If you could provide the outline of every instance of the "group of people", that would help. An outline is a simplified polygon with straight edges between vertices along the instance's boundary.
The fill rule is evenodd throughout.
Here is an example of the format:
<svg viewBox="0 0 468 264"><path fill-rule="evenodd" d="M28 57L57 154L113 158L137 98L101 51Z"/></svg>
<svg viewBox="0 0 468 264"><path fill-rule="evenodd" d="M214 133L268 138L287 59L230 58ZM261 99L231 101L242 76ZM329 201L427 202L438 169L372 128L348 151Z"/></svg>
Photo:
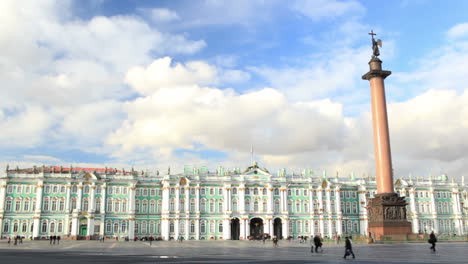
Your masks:
<svg viewBox="0 0 468 264"><path fill-rule="evenodd" d="M18 243L21 244L23 243L23 237L19 235L16 235L14 238L14 245L17 245ZM9 237L8 240L8 244L12 243L11 242L11 237Z"/></svg>
<svg viewBox="0 0 468 264"><path fill-rule="evenodd" d="M57 244L59 244L61 237L59 236L54 235L49 237L50 244L56 244L57 241Z"/></svg>

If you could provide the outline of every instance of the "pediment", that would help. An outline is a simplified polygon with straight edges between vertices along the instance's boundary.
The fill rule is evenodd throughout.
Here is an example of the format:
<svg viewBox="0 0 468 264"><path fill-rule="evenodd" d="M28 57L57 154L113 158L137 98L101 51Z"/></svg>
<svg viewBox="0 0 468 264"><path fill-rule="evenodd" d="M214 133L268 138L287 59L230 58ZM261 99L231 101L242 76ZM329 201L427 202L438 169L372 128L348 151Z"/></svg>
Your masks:
<svg viewBox="0 0 468 264"><path fill-rule="evenodd" d="M78 178L81 178L88 181L89 180L98 180L99 178L94 173L90 172L86 172L78 176Z"/></svg>

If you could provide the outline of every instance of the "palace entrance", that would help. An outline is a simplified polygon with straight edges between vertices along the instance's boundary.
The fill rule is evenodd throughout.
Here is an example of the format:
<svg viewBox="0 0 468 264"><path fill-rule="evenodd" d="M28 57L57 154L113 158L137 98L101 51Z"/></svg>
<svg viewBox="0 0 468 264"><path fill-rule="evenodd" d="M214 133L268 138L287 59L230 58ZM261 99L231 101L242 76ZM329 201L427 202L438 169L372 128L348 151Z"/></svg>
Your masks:
<svg viewBox="0 0 468 264"><path fill-rule="evenodd" d="M274 236L275 236L279 239L282 239L282 223L280 218L275 218L274 221L273 232Z"/></svg>
<svg viewBox="0 0 468 264"><path fill-rule="evenodd" d="M250 220L250 236L253 236L254 239L261 239L264 232L263 231L263 220L260 218L254 218Z"/></svg>
<svg viewBox="0 0 468 264"><path fill-rule="evenodd" d="M87 234L87 225L82 225L84 224L80 225L79 230L79 236L86 236Z"/></svg>
<svg viewBox="0 0 468 264"><path fill-rule="evenodd" d="M238 218L235 218L231 219L231 224L230 222L231 228L231 240L239 240L240 234L240 222Z"/></svg>

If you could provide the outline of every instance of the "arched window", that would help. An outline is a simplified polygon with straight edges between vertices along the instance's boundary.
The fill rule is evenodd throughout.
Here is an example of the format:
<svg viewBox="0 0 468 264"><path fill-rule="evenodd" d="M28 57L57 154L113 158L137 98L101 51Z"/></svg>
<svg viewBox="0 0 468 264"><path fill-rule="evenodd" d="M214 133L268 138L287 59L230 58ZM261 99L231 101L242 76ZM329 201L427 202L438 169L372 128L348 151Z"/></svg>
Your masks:
<svg viewBox="0 0 468 264"><path fill-rule="evenodd" d="M155 213L156 205L155 200L151 200L150 203L150 207L149 209L150 213Z"/></svg>
<svg viewBox="0 0 468 264"><path fill-rule="evenodd" d="M61 199L59 203L59 211L64 211L65 209L65 200L63 199Z"/></svg>
<svg viewBox="0 0 468 264"><path fill-rule="evenodd" d="M52 201L52 206L51 211L55 211L53 212L57 211L57 201L58 200L54 199Z"/></svg>
<svg viewBox="0 0 468 264"><path fill-rule="evenodd" d="M89 205L88 199L85 199L83 202L83 209L82 210L84 211L88 211Z"/></svg>
<svg viewBox="0 0 468 264"><path fill-rule="evenodd" d="M205 199L202 199L200 202L200 209L201 213L205 213L206 211L206 203Z"/></svg>
<svg viewBox="0 0 468 264"><path fill-rule="evenodd" d="M290 200L288 200L288 205L287 203L288 207L288 211L291 212L292 212L292 201Z"/></svg>
<svg viewBox="0 0 468 264"><path fill-rule="evenodd" d="M64 223L60 222L59 221L57 231L58 233L62 233L63 231L63 224Z"/></svg>
<svg viewBox="0 0 468 264"><path fill-rule="evenodd" d="M126 231L127 228L127 224L126 221L122 221L121 226L121 231L122 233L126 233L127 229Z"/></svg>
<svg viewBox="0 0 468 264"><path fill-rule="evenodd" d="M89 186L90 185L85 185L84 189L84 193L87 194L88 194L90 189Z"/></svg>
<svg viewBox="0 0 468 264"><path fill-rule="evenodd" d="M279 190L280 189L276 188L274 190L274 195L279 195Z"/></svg>
<svg viewBox="0 0 468 264"><path fill-rule="evenodd" d="M26 199L23 205L23 211L29 211L30 202L29 199Z"/></svg>
<svg viewBox="0 0 468 264"><path fill-rule="evenodd" d="M276 213L280 212L280 202L279 200L275 200L274 205L274 210Z"/></svg>
<svg viewBox="0 0 468 264"><path fill-rule="evenodd" d="M96 194L101 194L101 190L102 191L101 185L98 185L96 188Z"/></svg>
<svg viewBox="0 0 468 264"><path fill-rule="evenodd" d="M6 233L10 232L9 231L9 223L7 220L4 224L3 228L3 232Z"/></svg>
<svg viewBox="0 0 468 264"><path fill-rule="evenodd" d="M193 222L191 222L190 227L190 233L195 233L195 223Z"/></svg>
<svg viewBox="0 0 468 264"><path fill-rule="evenodd" d="M174 233L174 222L170 222L170 227L169 230L170 228L170 233Z"/></svg>
<svg viewBox="0 0 468 264"><path fill-rule="evenodd" d="M49 199L46 198L44 201L43 208L44 211L49 211Z"/></svg>
<svg viewBox="0 0 468 264"><path fill-rule="evenodd" d="M114 231L114 233L118 233L119 227L119 223L115 222L114 225L113 233Z"/></svg>
<svg viewBox="0 0 468 264"><path fill-rule="evenodd" d="M221 233L223 232L223 225L222 221L219 221L219 223L218 232Z"/></svg>
<svg viewBox="0 0 468 264"><path fill-rule="evenodd" d="M142 204L142 213L147 213L148 211L148 201L146 200L144 200Z"/></svg>
<svg viewBox="0 0 468 264"><path fill-rule="evenodd" d="M308 235L310 233L310 229L309 222L307 221L305 221L305 231Z"/></svg>
<svg viewBox="0 0 468 264"><path fill-rule="evenodd" d="M237 212L238 210L238 204L237 200L233 200L232 205L232 210L233 212Z"/></svg>
<svg viewBox="0 0 468 264"><path fill-rule="evenodd" d="M17 199L15 203L15 211L18 212L20 211L21 207L21 200L19 199Z"/></svg>
<svg viewBox="0 0 468 264"><path fill-rule="evenodd" d="M255 200L254 205L254 212L259 212L259 205L258 200Z"/></svg>
<svg viewBox="0 0 468 264"><path fill-rule="evenodd" d="M114 203L114 210L115 212L119 212L120 210L120 201L116 200Z"/></svg>
<svg viewBox="0 0 468 264"><path fill-rule="evenodd" d="M42 233L46 233L47 231L47 222L44 221L42 224L42 231L41 229Z"/></svg>
<svg viewBox="0 0 468 264"><path fill-rule="evenodd" d="M170 208L169 209L170 211L174 211L175 209L175 201L176 200L172 199L170 201Z"/></svg>
<svg viewBox="0 0 468 264"><path fill-rule="evenodd" d="M180 206L180 211L185 211L185 200L184 199L180 199L180 204L179 202Z"/></svg>
<svg viewBox="0 0 468 264"><path fill-rule="evenodd" d="M153 221L150 221L149 226L149 232L150 234L154 234L154 225L155 225Z"/></svg>
<svg viewBox="0 0 468 264"><path fill-rule="evenodd" d="M250 194L250 189L249 188L245 188L245 194L248 195Z"/></svg>
<svg viewBox="0 0 468 264"><path fill-rule="evenodd" d="M61 185L60 190L61 193L65 193L65 186L63 185Z"/></svg>
<svg viewBox="0 0 468 264"><path fill-rule="evenodd" d="M210 223L210 230L209 231L210 233L214 233L215 231L215 223L216 222L212 221Z"/></svg>
<svg viewBox="0 0 468 264"><path fill-rule="evenodd" d="M160 213L161 211L161 207L162 201L160 200L157 201L156 213Z"/></svg>
<svg viewBox="0 0 468 264"><path fill-rule="evenodd" d="M140 212L140 202L141 201L137 200L135 202L135 212L138 213Z"/></svg>
<svg viewBox="0 0 468 264"><path fill-rule="evenodd" d="M190 201L190 212L195 212L195 200L193 199L191 200Z"/></svg>
<svg viewBox="0 0 468 264"><path fill-rule="evenodd" d="M220 213L224 212L223 204L223 200L220 200L218 203L218 210Z"/></svg>
<svg viewBox="0 0 468 264"><path fill-rule="evenodd" d="M200 232L203 234L207 233L206 232L206 225L204 221L202 222L201 223L200 228Z"/></svg>
<svg viewBox="0 0 468 264"><path fill-rule="evenodd" d="M254 188L254 195L258 195L258 188Z"/></svg>
<svg viewBox="0 0 468 264"><path fill-rule="evenodd" d="M96 198L95 203L95 210L98 214L100 211L101 204L101 200L100 198Z"/></svg>
<svg viewBox="0 0 468 264"><path fill-rule="evenodd" d="M127 210L127 201L128 200L124 199L122 201L121 211L124 212L128 211Z"/></svg>
<svg viewBox="0 0 468 264"><path fill-rule="evenodd" d="M250 210L250 201L251 200L247 199L245 201L245 211L249 212Z"/></svg>
<svg viewBox="0 0 468 264"><path fill-rule="evenodd" d="M77 203L76 199L72 199L72 203L71 208L72 210L77 208Z"/></svg>
<svg viewBox="0 0 468 264"><path fill-rule="evenodd" d="M214 200L210 200L210 212L215 212L215 204Z"/></svg>
<svg viewBox="0 0 468 264"><path fill-rule="evenodd" d="M27 231L27 222L23 222L22 225L22 229L21 229L23 233L26 233Z"/></svg>
<svg viewBox="0 0 468 264"><path fill-rule="evenodd" d="M55 222L51 222L53 223L50 223L50 233L54 233L55 231Z"/></svg>
<svg viewBox="0 0 468 264"><path fill-rule="evenodd" d="M72 193L76 193L77 191L77 185L73 185L72 189Z"/></svg>
<svg viewBox="0 0 468 264"><path fill-rule="evenodd" d="M16 233L18 232L19 226L18 222L15 222L13 226L13 232Z"/></svg>
<svg viewBox="0 0 468 264"><path fill-rule="evenodd" d="M5 209L7 211L11 211L12 209L12 201L11 199L7 199Z"/></svg>
<svg viewBox="0 0 468 264"><path fill-rule="evenodd" d="M237 188L233 187L235 188L232 188L232 195L237 195Z"/></svg>
<svg viewBox="0 0 468 264"><path fill-rule="evenodd" d="M263 195L267 195L267 188L263 188Z"/></svg>
<svg viewBox="0 0 468 264"><path fill-rule="evenodd" d="M301 205L299 201L296 203L296 212L299 212L297 213L301 212L301 207L300 209Z"/></svg>

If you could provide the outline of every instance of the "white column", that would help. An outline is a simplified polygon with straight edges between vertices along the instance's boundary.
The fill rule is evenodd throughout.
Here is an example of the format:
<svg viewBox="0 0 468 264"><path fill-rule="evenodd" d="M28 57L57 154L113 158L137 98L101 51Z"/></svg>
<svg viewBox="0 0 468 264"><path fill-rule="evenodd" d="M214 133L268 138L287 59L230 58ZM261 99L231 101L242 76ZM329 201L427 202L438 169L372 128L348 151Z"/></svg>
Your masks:
<svg viewBox="0 0 468 264"><path fill-rule="evenodd" d="M246 225L245 223L246 237L247 239L250 235L250 221L251 220L247 219L245 221Z"/></svg>
<svg viewBox="0 0 468 264"><path fill-rule="evenodd" d="M106 188L106 183L104 183L102 184L101 197L101 205L100 212L101 216L100 221L101 219L100 226L100 235L103 236L104 236L105 232L105 224L106 206L106 193L107 195ZM129 198L128 200L130 200Z"/></svg>
<svg viewBox="0 0 468 264"><path fill-rule="evenodd" d="M170 190L169 183L167 182L163 184L162 202L162 210L163 214L166 213L168 213L169 209L170 196L169 195L169 188Z"/></svg>
<svg viewBox="0 0 468 264"><path fill-rule="evenodd" d="M128 225L128 236L129 240L133 240L135 237L135 218L129 218Z"/></svg>
<svg viewBox="0 0 468 264"><path fill-rule="evenodd" d="M195 225L195 239L198 240L200 239L200 222L199 218L196 218Z"/></svg>
<svg viewBox="0 0 468 264"><path fill-rule="evenodd" d="M282 233L283 239L287 239L289 235L289 221L291 220L287 219L283 219L282 222Z"/></svg>
<svg viewBox="0 0 468 264"><path fill-rule="evenodd" d="M270 185L268 185L267 188L267 197L268 195L267 202L267 212L271 214L272 212L273 214L273 187Z"/></svg>
<svg viewBox="0 0 468 264"><path fill-rule="evenodd" d="M6 188L6 180L0 180L0 213L2 217L3 215L5 202ZM3 230L3 226L0 226L0 235Z"/></svg>
<svg viewBox="0 0 468 264"><path fill-rule="evenodd" d="M309 221L310 231L310 235L312 238L315 234L315 228L314 221L312 220L307 220Z"/></svg>
<svg viewBox="0 0 468 264"><path fill-rule="evenodd" d="M200 212L200 187L201 186L197 185L195 191L196 189L196 193L195 208L196 214L199 214Z"/></svg>
<svg viewBox="0 0 468 264"><path fill-rule="evenodd" d="M281 213L285 214L284 213L288 211L287 204L287 188L283 186L281 186L280 193L280 199Z"/></svg>
<svg viewBox="0 0 468 264"><path fill-rule="evenodd" d="M229 211L229 193L230 187L225 185L223 189L223 210L219 213L224 214ZM223 231L224 229L224 224L223 226Z"/></svg>
<svg viewBox="0 0 468 264"><path fill-rule="evenodd" d="M3 223L4 207L6 191L6 180L0 180L0 236L2 235L3 229Z"/></svg>
<svg viewBox="0 0 468 264"><path fill-rule="evenodd" d="M245 214L245 185L241 183L238 189L238 194L239 200L238 205L240 214ZM244 237L245 239L245 236Z"/></svg>
<svg viewBox="0 0 468 264"><path fill-rule="evenodd" d="M190 223L189 218L186 218L184 223L185 225L185 240L189 240L190 228ZM186 190L187 192L188 194L188 190Z"/></svg>
<svg viewBox="0 0 468 264"><path fill-rule="evenodd" d="M366 207L367 207L366 191L366 187L365 186L361 186L358 191L358 199L359 197L358 208L360 217L359 218L364 220L359 221L360 225L360 234L363 235L368 235L368 215ZM361 203L364 202L364 204Z"/></svg>
<svg viewBox="0 0 468 264"><path fill-rule="evenodd" d="M461 218L461 211L459 197L459 190L455 188L453 189L452 190L452 199L454 216L455 226L456 231L458 235L462 235L463 233L463 224Z"/></svg>
<svg viewBox="0 0 468 264"><path fill-rule="evenodd" d="M439 232L439 228L437 211L435 199L435 195L434 190L431 186L430 190L431 206L431 207L433 222L434 231L437 235ZM411 210L413 210L412 208ZM414 230L413 231L414 233Z"/></svg>
<svg viewBox="0 0 468 264"><path fill-rule="evenodd" d="M42 205L43 186L43 182L44 181L40 180L37 185L36 192L36 207L34 211L33 230L33 237L34 239L38 237L39 237L39 232L41 227L40 224L40 220Z"/></svg>
<svg viewBox="0 0 468 264"><path fill-rule="evenodd" d="M164 241L165 240L169 240L170 236L169 229L169 222L168 218L162 218L161 225L161 235Z"/></svg>
<svg viewBox="0 0 468 264"><path fill-rule="evenodd" d="M230 222L229 218L225 217L223 220L223 238L224 240L228 240L231 239L231 235Z"/></svg>
<svg viewBox="0 0 468 264"><path fill-rule="evenodd" d="M78 187L78 191L77 206L78 211L81 212L82 208L82 195L83 187L82 183L79 183Z"/></svg>
<svg viewBox="0 0 468 264"><path fill-rule="evenodd" d="M323 207L323 191L320 187L317 192L318 199L319 203L319 214L322 215L323 215L324 208Z"/></svg>
<svg viewBox="0 0 468 264"><path fill-rule="evenodd" d="M330 190L328 187L326 190L326 202L327 214L330 215L332 214L331 207L331 201Z"/></svg>
<svg viewBox="0 0 468 264"><path fill-rule="evenodd" d="M246 239L245 225L245 221L244 219L240 219L239 223L240 225L240 239Z"/></svg>
<svg viewBox="0 0 468 264"><path fill-rule="evenodd" d="M188 214L190 213L190 203L189 205L190 199L190 189L187 185L185 188L184 194L185 192L185 213ZM187 230L186 234L190 233Z"/></svg>
<svg viewBox="0 0 468 264"><path fill-rule="evenodd" d="M88 226L87 230L87 234L85 235L90 236L94 235L94 217L90 216L92 217L88 217L87 222L87 226Z"/></svg>
<svg viewBox="0 0 468 264"><path fill-rule="evenodd" d="M90 193L90 203L88 207L89 210L88 210L91 214L91 212L95 212L96 208L95 207L95 190L96 188L95 183L92 183ZM89 229L89 224L88 226L88 231Z"/></svg>
<svg viewBox="0 0 468 264"><path fill-rule="evenodd" d="M179 234L180 236L179 229L180 222L179 218L176 218L174 222L174 239L177 239L175 240L179 239Z"/></svg>
<svg viewBox="0 0 468 264"><path fill-rule="evenodd" d="M336 220L337 226L337 234L341 236L343 232L342 227L342 220L341 201L341 190L337 186L335 193L335 204L338 217L337 222ZM367 222L366 225L367 227Z"/></svg>
<svg viewBox="0 0 468 264"><path fill-rule="evenodd" d="M274 220L272 219L267 220L269 221L269 228L270 232L269 235L272 236L273 236L274 232Z"/></svg>
<svg viewBox="0 0 468 264"><path fill-rule="evenodd" d="M78 236L79 232L78 226L79 227L78 217L78 213L76 211L72 213L72 225L71 236L74 237Z"/></svg>
<svg viewBox="0 0 468 264"><path fill-rule="evenodd" d="M176 201L175 206L175 212L178 213L180 212L180 186L177 185L175 189L175 199Z"/></svg>
<svg viewBox="0 0 468 264"><path fill-rule="evenodd" d="M412 219L412 223L413 233L419 233L419 226L417 213L416 209L415 198L414 192L415 192L414 188L411 188L410 191L410 206L412 214L413 214Z"/></svg>
<svg viewBox="0 0 468 264"><path fill-rule="evenodd" d="M319 221L319 226L320 230L319 233L323 236L325 235L324 224L324 220L323 216L320 216Z"/></svg>

